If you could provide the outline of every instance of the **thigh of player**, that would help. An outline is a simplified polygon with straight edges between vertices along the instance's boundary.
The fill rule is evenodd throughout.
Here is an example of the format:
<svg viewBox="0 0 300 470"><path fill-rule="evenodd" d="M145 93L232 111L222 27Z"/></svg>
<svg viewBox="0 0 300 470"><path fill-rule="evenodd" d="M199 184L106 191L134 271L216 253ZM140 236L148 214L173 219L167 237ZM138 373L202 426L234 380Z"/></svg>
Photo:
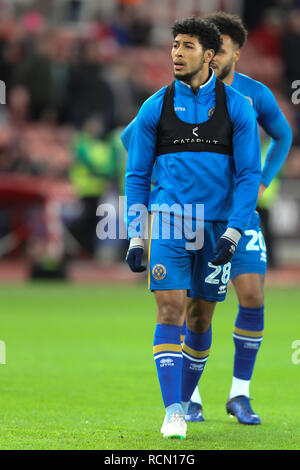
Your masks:
<svg viewBox="0 0 300 470"><path fill-rule="evenodd" d="M241 275L254 273L264 277L265 275L267 267L267 255L265 241L260 226L260 219L259 215L256 211L252 216L248 226L240 240L235 254L232 260L231 275L231 279L232 281Z"/></svg>
<svg viewBox="0 0 300 470"><path fill-rule="evenodd" d="M227 226L225 223L217 222L206 222L204 226L204 244L201 250L193 251L193 264L191 286L187 293L188 297L196 299L202 299L211 302L217 302L225 300L227 291L227 287L230 277L231 264L230 262L224 265L218 266L212 265L211 260L213 259L215 246L218 240L225 231Z"/></svg>
<svg viewBox="0 0 300 470"><path fill-rule="evenodd" d="M149 248L148 283L148 288L152 291L154 291L158 309L157 312L157 323L180 325L183 324L185 312L186 292L190 287L192 262L192 255L186 250L184 240L169 239L165 240L161 239L150 239Z"/></svg>
<svg viewBox="0 0 300 470"><path fill-rule="evenodd" d="M186 290L190 288L191 282L192 256L185 248L184 240L173 240L151 239L149 245L149 251L148 256L149 260L148 267L148 288L152 291L175 290Z"/></svg>

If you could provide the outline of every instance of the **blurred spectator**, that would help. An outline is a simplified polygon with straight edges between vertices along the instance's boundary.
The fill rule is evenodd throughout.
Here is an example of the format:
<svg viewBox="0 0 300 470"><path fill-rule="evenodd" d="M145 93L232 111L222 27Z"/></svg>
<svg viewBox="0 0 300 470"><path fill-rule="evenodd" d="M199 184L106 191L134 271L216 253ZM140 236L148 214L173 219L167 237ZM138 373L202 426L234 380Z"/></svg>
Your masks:
<svg viewBox="0 0 300 470"><path fill-rule="evenodd" d="M17 130L22 130L22 127L26 125L29 119L30 111L30 96L28 91L25 87L21 86L16 86L7 92L8 98L6 107L0 107L3 112L2 123L2 129L6 125Z"/></svg>
<svg viewBox="0 0 300 470"><path fill-rule="evenodd" d="M118 42L122 46L127 46L133 44L133 39L130 31L131 25L131 12L127 5L120 5L118 9L118 15L116 16L111 24L111 28Z"/></svg>
<svg viewBox="0 0 300 470"><path fill-rule="evenodd" d="M39 11L35 10L31 10L24 13L24 14L21 18L21 25L24 29L26 33L27 34L36 35L40 34L45 31L46 23L45 19L41 13Z"/></svg>
<svg viewBox="0 0 300 470"><path fill-rule="evenodd" d="M137 46L145 46L150 45L151 41L152 24L149 18L140 15L138 10L132 7L131 14L130 34L132 41L132 43Z"/></svg>
<svg viewBox="0 0 300 470"><path fill-rule="evenodd" d="M88 118L84 123L82 131L76 135L73 146L74 158L70 173L70 179L76 194L80 200L81 204L81 214L69 227L71 232L83 248L90 254L94 254L96 245L96 230L97 218L96 213L97 207L101 200L105 195L113 181L117 181L118 176L117 169L117 162L115 161L113 149L105 130L105 121L99 114Z"/></svg>
<svg viewBox="0 0 300 470"><path fill-rule="evenodd" d="M96 113L102 115L104 120L105 132L111 130L114 121L113 110L113 96L110 87L103 77L98 52L98 42L90 40L84 45L79 58L75 64L70 67L68 83L66 91L65 110L65 119L79 129L87 119Z"/></svg>
<svg viewBox="0 0 300 470"><path fill-rule="evenodd" d="M149 91L132 75L131 64L128 59L128 57L118 57L114 63L106 67L105 72L105 77L109 83L113 94L114 112L115 119L114 123L115 127L124 126L128 124L137 114L141 105L150 95Z"/></svg>
<svg viewBox="0 0 300 470"><path fill-rule="evenodd" d="M30 165L32 174L41 175L58 178L67 178L68 172L71 162L71 151L70 146L73 133L71 129L57 125L55 119L55 115L49 112L48 114L45 114L43 119L38 122L28 126L23 133L23 144L22 148L25 156Z"/></svg>
<svg viewBox="0 0 300 470"><path fill-rule="evenodd" d="M53 108L53 86L51 71L51 64L49 56L49 43L50 39L48 35L42 35L29 45L30 48L26 55L22 58L16 69L15 80L16 84L22 85L28 90L30 97L30 117L34 122L40 119L46 111Z"/></svg>
<svg viewBox="0 0 300 470"><path fill-rule="evenodd" d="M51 42L50 47L49 56L51 60L51 75L53 95L53 106L56 111L58 122L62 122L64 119L64 113L65 111L64 106L69 78L69 72L71 60L71 54L68 45L64 43L64 39L57 34L56 34Z"/></svg>
<svg viewBox="0 0 300 470"><path fill-rule="evenodd" d="M283 28L284 19L281 10L276 8L272 8L264 11L261 23L254 29L249 33L249 40L256 49L260 51L260 55L261 54L268 56L274 56L278 57L281 56L281 39Z"/></svg>
<svg viewBox="0 0 300 470"><path fill-rule="evenodd" d="M101 41L112 38L116 38L112 29L103 19L100 13L99 12L95 20L92 25L91 32L92 37L97 41Z"/></svg>
<svg viewBox="0 0 300 470"><path fill-rule="evenodd" d="M23 56L24 52L24 47L21 41L13 39L8 41L2 40L0 43L0 63L1 79L6 83L6 90L8 94L14 83L15 79L15 74L17 67L21 60Z"/></svg>
<svg viewBox="0 0 300 470"><path fill-rule="evenodd" d="M30 95L24 87L18 86L11 90L8 99L8 103L0 132L0 171L11 172L15 172L38 175L46 175L58 178L66 178L71 161L70 146L72 131L66 127L58 126L55 122L55 116L48 114L44 114L44 118L37 122L33 122L29 121Z"/></svg>
<svg viewBox="0 0 300 470"><path fill-rule="evenodd" d="M291 83L295 80L300 80L300 63L299 59L300 55L300 9L295 9L289 14L285 33L282 39L282 48L283 52L282 57L284 65L285 75L289 89L291 89Z"/></svg>
<svg viewBox="0 0 300 470"><path fill-rule="evenodd" d="M251 0L251 2L244 0L243 3L243 19L247 29L251 30L257 27L261 23L263 16L263 14L266 9L278 6L278 2L275 0Z"/></svg>
<svg viewBox="0 0 300 470"><path fill-rule="evenodd" d="M7 106L0 109L5 111L1 118L2 123L0 133L0 172L13 172L30 173L30 165L25 157L23 149L23 132L26 127L29 113L30 98L27 90L23 87L16 87L9 92Z"/></svg>
<svg viewBox="0 0 300 470"><path fill-rule="evenodd" d="M80 17L81 10L82 6L82 0L68 0L67 6L66 19L68 21L76 22L79 21Z"/></svg>
<svg viewBox="0 0 300 470"><path fill-rule="evenodd" d="M124 4L120 4L118 8L118 13L111 24L111 28L118 42L122 46L134 45L137 46L145 46L150 44L152 26L151 21L147 17L139 15L139 11L132 5Z"/></svg>

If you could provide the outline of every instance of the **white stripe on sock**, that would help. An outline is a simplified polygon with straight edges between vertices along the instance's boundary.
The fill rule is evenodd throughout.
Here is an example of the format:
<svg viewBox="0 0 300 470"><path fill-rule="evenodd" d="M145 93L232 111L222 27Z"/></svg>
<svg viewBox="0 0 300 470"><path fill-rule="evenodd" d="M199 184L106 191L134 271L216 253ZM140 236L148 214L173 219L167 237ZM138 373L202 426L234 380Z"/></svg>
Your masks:
<svg viewBox="0 0 300 470"><path fill-rule="evenodd" d="M263 339L263 337L257 338L252 338L250 337L237 335L236 333L233 333L233 337L242 341L246 341L246 342L250 341L251 342L261 342Z"/></svg>
<svg viewBox="0 0 300 470"><path fill-rule="evenodd" d="M171 353L162 353L164 354L154 355L154 358L155 360L162 357L177 357L181 358L182 356L181 354Z"/></svg>
<svg viewBox="0 0 300 470"><path fill-rule="evenodd" d="M202 359L197 359L189 355L183 351L182 350L182 355L184 356L192 362L206 362L208 359L208 355L206 358Z"/></svg>

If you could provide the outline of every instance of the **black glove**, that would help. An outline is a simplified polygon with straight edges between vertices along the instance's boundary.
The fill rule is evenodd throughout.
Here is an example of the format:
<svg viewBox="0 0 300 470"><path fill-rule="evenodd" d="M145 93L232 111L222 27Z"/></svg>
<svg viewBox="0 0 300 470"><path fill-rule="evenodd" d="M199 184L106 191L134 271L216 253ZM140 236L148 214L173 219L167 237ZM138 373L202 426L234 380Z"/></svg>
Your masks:
<svg viewBox="0 0 300 470"><path fill-rule="evenodd" d="M144 240L140 238L132 238L130 241L129 249L128 249L126 257L126 261L130 268L132 272L143 272L148 268L144 265L142 265L142 260L144 249Z"/></svg>
<svg viewBox="0 0 300 470"><path fill-rule="evenodd" d="M236 250L237 245L241 236L241 232L234 228L229 227L217 242L214 252L214 257L212 261L211 261L214 266L223 265L229 262L232 258Z"/></svg>

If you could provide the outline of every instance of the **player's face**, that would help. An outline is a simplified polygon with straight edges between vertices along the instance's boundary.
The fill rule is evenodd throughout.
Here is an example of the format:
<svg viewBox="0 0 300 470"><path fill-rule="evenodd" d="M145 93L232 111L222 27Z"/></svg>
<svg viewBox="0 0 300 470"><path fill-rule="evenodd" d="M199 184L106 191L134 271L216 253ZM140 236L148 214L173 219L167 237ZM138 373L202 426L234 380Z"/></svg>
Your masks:
<svg viewBox="0 0 300 470"><path fill-rule="evenodd" d="M174 77L185 82L190 82L192 78L202 71L205 60L203 48L199 41L197 37L183 34L178 34L173 41L172 54Z"/></svg>
<svg viewBox="0 0 300 470"><path fill-rule="evenodd" d="M223 80L233 71L235 64L239 58L240 52L238 47L232 40L228 35L221 35L222 41L222 46L218 54L215 55L211 63L211 67L213 68L216 75L220 80Z"/></svg>

